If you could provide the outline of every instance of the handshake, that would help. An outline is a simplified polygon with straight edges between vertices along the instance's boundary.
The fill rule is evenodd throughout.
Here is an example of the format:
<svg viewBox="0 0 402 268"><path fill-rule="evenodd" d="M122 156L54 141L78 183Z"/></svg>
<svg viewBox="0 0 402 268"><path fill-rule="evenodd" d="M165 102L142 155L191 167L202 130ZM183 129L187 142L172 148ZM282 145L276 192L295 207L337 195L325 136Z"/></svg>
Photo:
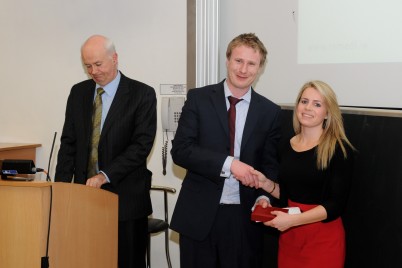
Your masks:
<svg viewBox="0 0 402 268"><path fill-rule="evenodd" d="M249 187L256 188L261 188L270 193L274 192L276 185L273 181L269 179L263 174L259 171L254 169L253 167L238 160L234 158L230 169L233 176L236 179L244 185Z"/></svg>

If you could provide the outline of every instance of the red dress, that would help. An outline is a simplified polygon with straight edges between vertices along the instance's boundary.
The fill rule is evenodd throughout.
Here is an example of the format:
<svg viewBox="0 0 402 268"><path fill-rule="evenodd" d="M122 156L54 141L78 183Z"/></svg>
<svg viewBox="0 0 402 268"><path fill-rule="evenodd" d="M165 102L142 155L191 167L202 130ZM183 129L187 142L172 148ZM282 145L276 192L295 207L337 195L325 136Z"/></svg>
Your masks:
<svg viewBox="0 0 402 268"><path fill-rule="evenodd" d="M343 268L345 257L345 234L341 218L336 219L326 223L318 222L295 227L281 233L279 241L278 268ZM317 205L307 205L289 201L289 206L298 206L303 212L313 208Z"/></svg>

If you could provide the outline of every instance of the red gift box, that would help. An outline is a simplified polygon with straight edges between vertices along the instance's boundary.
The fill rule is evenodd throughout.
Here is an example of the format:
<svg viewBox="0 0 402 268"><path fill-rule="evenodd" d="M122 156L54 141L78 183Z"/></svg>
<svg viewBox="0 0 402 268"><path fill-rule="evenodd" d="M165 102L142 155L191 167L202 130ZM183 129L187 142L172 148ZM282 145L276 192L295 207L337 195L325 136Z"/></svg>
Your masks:
<svg viewBox="0 0 402 268"><path fill-rule="evenodd" d="M300 213L300 209L298 207L290 208L267 207L265 208L259 205L256 205L251 215L251 220L259 222L264 222L269 221L275 218L277 216L270 213L273 211L281 211L287 213L292 214L296 214ZM291 208L292 212L288 213Z"/></svg>

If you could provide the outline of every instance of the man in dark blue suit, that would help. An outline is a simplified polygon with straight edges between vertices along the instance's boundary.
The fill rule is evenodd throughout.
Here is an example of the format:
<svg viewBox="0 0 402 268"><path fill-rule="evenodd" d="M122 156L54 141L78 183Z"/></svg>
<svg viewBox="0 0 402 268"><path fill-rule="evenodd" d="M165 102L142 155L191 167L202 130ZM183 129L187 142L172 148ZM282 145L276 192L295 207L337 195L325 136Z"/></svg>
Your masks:
<svg viewBox="0 0 402 268"><path fill-rule="evenodd" d="M260 267L262 251L262 225L250 221L251 209L259 198L267 198L268 194L258 188L258 180L249 172L254 168L273 178L277 178L277 145L280 138L280 107L254 91L252 85L261 71L266 59L267 51L262 42L253 34L241 34L229 43L226 54L227 79L217 84L189 90L181 116L171 152L174 162L187 170L171 221L171 228L180 233L180 259L182 268L249 268ZM230 105L229 96L242 100L236 104L235 130L233 156L231 150L228 112Z"/></svg>
<svg viewBox="0 0 402 268"><path fill-rule="evenodd" d="M82 60L88 74L92 79L81 82L73 86L68 99L63 130L56 171L55 180L63 182L73 182L108 190L118 194L119 200L119 219L118 256L119 268L145 267L145 256L147 236L147 216L152 213L151 201L149 193L152 173L147 169L147 158L153 145L156 131L156 97L154 89L147 85L124 76L118 69L118 57L113 44L107 37L96 35L89 38L83 45L81 49ZM101 96L102 100L102 106L98 147L92 148L93 126L93 107L98 88L102 88L104 92ZM96 159L94 167L89 168L90 151L97 150Z"/></svg>

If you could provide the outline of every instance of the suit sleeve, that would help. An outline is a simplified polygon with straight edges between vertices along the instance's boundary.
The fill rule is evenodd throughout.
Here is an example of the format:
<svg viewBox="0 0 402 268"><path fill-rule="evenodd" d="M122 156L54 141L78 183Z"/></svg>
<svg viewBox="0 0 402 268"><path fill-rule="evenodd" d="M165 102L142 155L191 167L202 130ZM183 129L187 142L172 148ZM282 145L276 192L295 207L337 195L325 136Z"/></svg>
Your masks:
<svg viewBox="0 0 402 268"><path fill-rule="evenodd" d="M71 182L73 177L74 171L74 167L76 151L76 146L77 140L75 131L75 127L73 117L74 101L73 90L71 90L68 99L66 107L65 118L63 129L60 141L61 142L60 147L58 154L57 166L56 167L55 181L67 182Z"/></svg>
<svg viewBox="0 0 402 268"><path fill-rule="evenodd" d="M227 156L226 147L221 144L225 141L220 140L220 134L213 134L219 131L219 128L212 125L217 121L213 118L215 115L208 114L211 112L211 107L206 105L207 102L201 94L195 94L198 89L193 89L188 92L186 101L183 107L177 131L173 142L173 146L171 152L173 160L176 164L194 173L210 179L212 178L222 179L220 173Z"/></svg>

